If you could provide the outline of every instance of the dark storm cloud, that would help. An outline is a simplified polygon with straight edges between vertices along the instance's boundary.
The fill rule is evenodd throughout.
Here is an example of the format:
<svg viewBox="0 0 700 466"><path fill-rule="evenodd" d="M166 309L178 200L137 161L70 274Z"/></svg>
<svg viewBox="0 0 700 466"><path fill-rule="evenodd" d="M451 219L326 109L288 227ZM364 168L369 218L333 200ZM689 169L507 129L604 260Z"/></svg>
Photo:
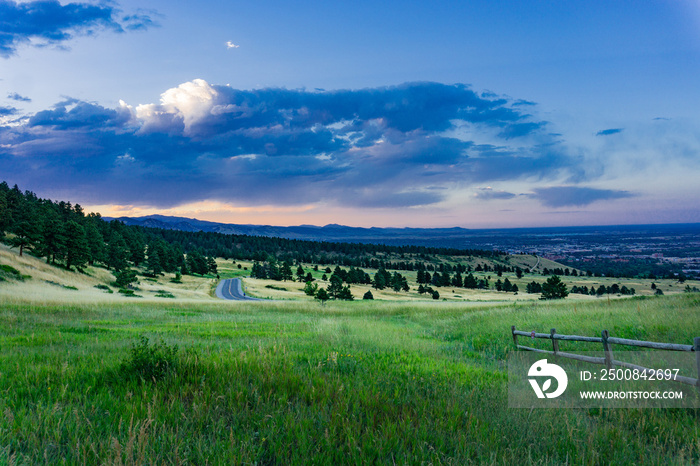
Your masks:
<svg viewBox="0 0 700 466"><path fill-rule="evenodd" d="M70 99L55 105L52 110L41 111L30 117L27 126L31 127L38 126L49 126L55 129L59 129L64 130L73 128L98 129L104 129L120 127L126 124L132 115L126 110L119 111L105 108L95 104Z"/></svg>
<svg viewBox="0 0 700 466"><path fill-rule="evenodd" d="M612 129L607 129L596 132L596 136L607 136L617 134L622 132L624 130L621 128L610 128Z"/></svg>
<svg viewBox="0 0 700 466"><path fill-rule="evenodd" d="M8 99L20 102L31 102L31 99L27 97L22 96L19 94L15 92L16 93L9 93L7 97Z"/></svg>
<svg viewBox="0 0 700 466"><path fill-rule="evenodd" d="M98 31L107 29L117 32L122 32L126 29L130 30L141 29L154 25L149 15L141 14L120 17L120 11L109 4L95 5L84 3L68 3L64 5L55 0L48 0L28 2L17 2L10 0L0 0L0 56L7 58L15 54L19 45L38 40L38 45L61 44L78 35L91 35Z"/></svg>
<svg viewBox="0 0 700 466"><path fill-rule="evenodd" d="M531 196L538 200L545 206L555 208L569 206L585 206L597 201L605 201L633 197L630 192L626 191L599 189L585 187L567 186L562 187L540 188L533 190L536 192Z"/></svg>
<svg viewBox="0 0 700 466"><path fill-rule="evenodd" d="M580 171L576 161L546 130L547 124L519 111L508 99L489 94L480 96L464 85L421 83L358 90L316 91L277 89L239 90L195 80L164 92L160 103L135 107L109 108L71 98L30 116L22 124L0 127L0 163L12 181L36 189L43 187L90 194L90 203L146 204L164 207L205 199L261 204L296 204L323 201L344 205L371 207L400 207L435 204L449 196L451 189L494 180L553 179L562 176L574 177ZM471 137L479 133L500 139L500 146L475 144Z"/></svg>

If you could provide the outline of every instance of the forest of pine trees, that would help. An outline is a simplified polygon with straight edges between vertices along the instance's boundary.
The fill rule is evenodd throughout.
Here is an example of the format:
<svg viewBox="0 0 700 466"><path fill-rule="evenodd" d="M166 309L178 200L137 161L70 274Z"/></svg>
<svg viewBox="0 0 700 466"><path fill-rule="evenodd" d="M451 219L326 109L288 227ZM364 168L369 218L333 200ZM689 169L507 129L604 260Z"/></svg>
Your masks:
<svg viewBox="0 0 700 466"><path fill-rule="evenodd" d="M43 258L51 264L82 272L86 265L103 265L127 281L133 274L127 271L132 267L143 267L153 276L164 273L199 274L216 273L215 257L237 260L255 260L253 276L283 280L294 280L292 264L308 263L327 264L349 267L349 271L335 270L344 283L371 284L370 277L361 267L389 270L420 271L429 275L431 270L441 278L440 286L459 286L456 281L462 282L461 274L471 270L461 265L440 264L436 265L429 262L435 255L492 258L505 257L505 253L494 251L448 249L413 246L396 246L292 240L280 238L168 230L125 225L115 220L107 222L98 214L85 214L81 206L70 202L41 199L30 191L21 191L16 185L11 188L3 181L0 185L0 239L17 249L20 255L27 253ZM389 274L379 286L404 289L404 282ZM395 260L388 257L401 258L412 254L413 260ZM480 264L476 270L490 270L487 264ZM506 266L495 266L500 271L512 271ZM452 272L457 272L457 276L445 280Z"/></svg>

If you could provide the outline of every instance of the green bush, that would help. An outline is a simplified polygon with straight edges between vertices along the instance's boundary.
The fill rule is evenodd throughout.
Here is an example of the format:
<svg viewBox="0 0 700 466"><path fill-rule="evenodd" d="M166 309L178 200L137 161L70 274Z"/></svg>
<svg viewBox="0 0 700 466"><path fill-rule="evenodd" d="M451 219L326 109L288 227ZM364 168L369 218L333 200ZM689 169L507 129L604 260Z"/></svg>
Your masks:
<svg viewBox="0 0 700 466"><path fill-rule="evenodd" d="M113 291L109 286L102 284L97 284L99 285L95 285L95 288L99 289L111 294L113 293Z"/></svg>
<svg viewBox="0 0 700 466"><path fill-rule="evenodd" d="M0 281L6 280L7 278L22 281L32 277L29 275L22 275L18 270L13 267L8 265L0 264Z"/></svg>
<svg viewBox="0 0 700 466"><path fill-rule="evenodd" d="M129 359L123 362L120 367L121 373L128 377L135 377L145 381L156 381L162 379L174 372L177 366L177 359L178 349L177 345L173 346L167 345L163 340L154 344L150 344L147 337L141 336L139 343L132 346Z"/></svg>

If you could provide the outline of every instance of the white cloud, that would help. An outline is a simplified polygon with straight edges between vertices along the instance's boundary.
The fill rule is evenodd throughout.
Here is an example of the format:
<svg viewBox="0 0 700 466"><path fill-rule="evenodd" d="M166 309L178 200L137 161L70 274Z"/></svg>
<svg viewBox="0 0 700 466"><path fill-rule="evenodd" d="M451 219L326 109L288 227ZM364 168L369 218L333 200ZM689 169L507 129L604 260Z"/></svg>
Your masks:
<svg viewBox="0 0 700 466"><path fill-rule="evenodd" d="M227 41L226 44L227 49L238 48L239 48L239 45L235 44L231 41Z"/></svg>
<svg viewBox="0 0 700 466"><path fill-rule="evenodd" d="M149 104L137 106L135 110L137 118L143 120L144 126L152 129L158 127L161 120L170 121L174 117L182 119L185 134L191 134L192 125L211 114L215 105L215 101L219 94L209 83L202 79L195 79L192 81L184 83L177 87L169 89L161 95L161 104Z"/></svg>

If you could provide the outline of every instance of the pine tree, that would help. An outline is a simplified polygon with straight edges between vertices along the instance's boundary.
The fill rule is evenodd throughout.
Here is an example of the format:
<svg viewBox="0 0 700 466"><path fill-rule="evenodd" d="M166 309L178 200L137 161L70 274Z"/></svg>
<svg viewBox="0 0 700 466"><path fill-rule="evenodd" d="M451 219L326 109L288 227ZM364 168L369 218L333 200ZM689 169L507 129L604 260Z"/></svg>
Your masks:
<svg viewBox="0 0 700 466"><path fill-rule="evenodd" d="M63 221L51 203L44 207L41 229L41 238L39 243L38 252L40 256L45 256L47 263L55 263L56 258L65 256L66 248L66 238Z"/></svg>
<svg viewBox="0 0 700 466"><path fill-rule="evenodd" d="M215 258L210 256L211 257L207 257L206 261L207 265L207 271L208 273L217 274L218 270L217 264L216 263Z"/></svg>
<svg viewBox="0 0 700 466"><path fill-rule="evenodd" d="M561 299L565 298L568 294L567 288L566 286L557 275L552 275L542 286L542 292L541 299Z"/></svg>
<svg viewBox="0 0 700 466"><path fill-rule="evenodd" d="M35 213L35 209L31 203L25 200L22 207L16 216L13 231L15 237L11 238L9 242L12 247L19 247L19 256L23 255L24 249L35 249L40 236L40 226Z"/></svg>
<svg viewBox="0 0 700 466"><path fill-rule="evenodd" d="M324 288L319 288L317 292L316 291L315 299L317 299L321 302L322 306L329 298L329 296L327 292Z"/></svg>
<svg viewBox="0 0 700 466"><path fill-rule="evenodd" d="M383 274L377 272L374 277L373 283L372 284L375 289L381 290L385 288L386 286L386 282Z"/></svg>
<svg viewBox="0 0 700 466"><path fill-rule="evenodd" d="M334 274L330 278L330 283L327 289L329 295L333 298L338 298L343 288L342 284L343 282L341 278L338 275Z"/></svg>
<svg viewBox="0 0 700 466"><path fill-rule="evenodd" d="M293 273L291 269L291 264L290 266L289 262L285 261L280 269L280 273L282 281L293 280Z"/></svg>
<svg viewBox="0 0 700 466"><path fill-rule="evenodd" d="M352 294L349 286L344 286L338 294L337 298L341 300L347 300L349 301L354 300L354 296Z"/></svg>
<svg viewBox="0 0 700 466"><path fill-rule="evenodd" d="M104 262L106 260L105 255L105 247L104 238L95 224L95 221L91 220L89 218L84 227L90 253L89 264L100 263Z"/></svg>
<svg viewBox="0 0 700 466"><path fill-rule="evenodd" d="M310 281L308 282L307 282L303 290L306 295L310 296L314 296L316 293L318 289L318 285L317 284Z"/></svg>
<svg viewBox="0 0 700 466"><path fill-rule="evenodd" d="M65 258L66 262L66 266L69 271L73 265L80 270L86 265L90 257L90 252L85 233L83 227L75 221L71 220L67 222L65 231L66 233L66 254Z"/></svg>
<svg viewBox="0 0 700 466"><path fill-rule="evenodd" d="M161 273L163 269L161 264L161 260L157 248L149 247L148 252L147 263L147 267L155 277L156 276Z"/></svg>
<svg viewBox="0 0 700 466"><path fill-rule="evenodd" d="M10 209L8 208L7 201L7 196L4 190L0 190L0 238L3 238L5 232L9 227L12 221ZM7 188L7 184L3 181L2 186L3 188Z"/></svg>
<svg viewBox="0 0 700 466"><path fill-rule="evenodd" d="M127 259L129 251L123 238L119 232L114 231L111 236L107 251L107 266L117 271L127 268Z"/></svg>

